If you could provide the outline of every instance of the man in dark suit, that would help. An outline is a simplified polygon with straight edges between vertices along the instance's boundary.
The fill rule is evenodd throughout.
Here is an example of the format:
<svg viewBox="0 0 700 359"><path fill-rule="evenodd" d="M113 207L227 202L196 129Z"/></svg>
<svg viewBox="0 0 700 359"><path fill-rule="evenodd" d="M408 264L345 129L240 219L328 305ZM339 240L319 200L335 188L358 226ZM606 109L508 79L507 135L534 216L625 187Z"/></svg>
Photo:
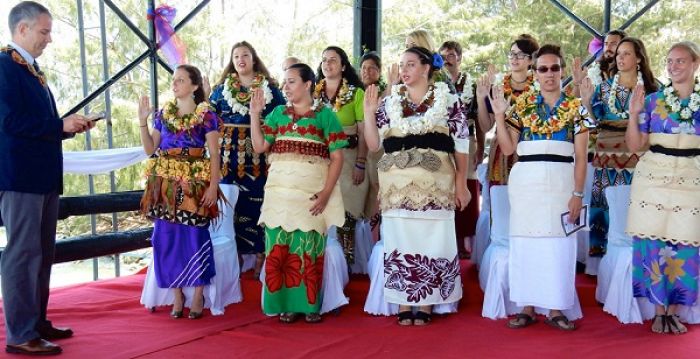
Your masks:
<svg viewBox="0 0 700 359"><path fill-rule="evenodd" d="M48 10L38 3L26 1L18 4L10 11L9 22L12 40L9 46L0 50L0 216L6 228L7 242L0 261L4 312L7 338L6 352L35 355L58 354L63 349L49 341L73 336L70 329L55 328L46 318L51 267L53 262L58 205L58 197L62 190L62 140L89 129L93 125L79 114L60 119L53 96L36 61L51 40L52 18Z"/></svg>

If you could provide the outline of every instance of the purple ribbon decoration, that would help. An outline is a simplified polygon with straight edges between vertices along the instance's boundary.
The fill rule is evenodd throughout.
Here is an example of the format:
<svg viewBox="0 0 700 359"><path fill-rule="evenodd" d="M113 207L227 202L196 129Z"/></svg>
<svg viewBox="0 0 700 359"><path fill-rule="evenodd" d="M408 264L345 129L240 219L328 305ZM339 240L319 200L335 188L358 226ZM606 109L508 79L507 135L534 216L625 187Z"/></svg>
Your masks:
<svg viewBox="0 0 700 359"><path fill-rule="evenodd" d="M147 19L154 22L155 29L158 42L157 46L162 52L166 60L171 67L175 68L179 65L187 63L186 46L176 34L173 28L172 23L175 17L177 10L173 7L164 4L160 4L155 10L149 9Z"/></svg>

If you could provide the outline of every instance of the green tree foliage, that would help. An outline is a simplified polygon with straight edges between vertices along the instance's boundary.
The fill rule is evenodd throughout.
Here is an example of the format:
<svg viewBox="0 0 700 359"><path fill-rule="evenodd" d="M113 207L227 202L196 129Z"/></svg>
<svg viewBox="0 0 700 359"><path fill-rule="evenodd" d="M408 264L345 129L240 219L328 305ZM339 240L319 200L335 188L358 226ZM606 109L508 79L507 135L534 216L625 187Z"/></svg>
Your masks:
<svg viewBox="0 0 700 359"><path fill-rule="evenodd" d="M178 33L186 45L189 62L199 67L214 83L229 60L231 45L244 39L253 45L273 75L281 75L280 64L286 56L295 56L315 68L320 61L322 48L336 44L352 55L354 0L315 1L293 0L241 1L213 0ZM532 33L541 43L552 42L562 45L568 57L587 56L586 48L591 35L566 17L549 0L426 0L422 1L384 0L382 11L382 50L385 64L396 62L403 47L406 34L418 28L428 29L438 46L445 40L458 40L465 48L463 65L473 76L481 73L489 62L505 69L507 46L520 33ZM110 77L144 52L147 47L109 8L105 9L107 59L102 58L99 0L83 0L87 86L84 91L79 45L78 0L49 0L44 2L54 16L54 41L40 60L58 101L60 112L64 113L104 83L104 77ZM150 93L150 64L146 60L110 87L111 122L102 121L91 131L89 141L82 135L64 143L64 151L108 148L107 126L111 127L114 148L140 146L136 109L139 96ZM697 29L700 24L700 2L693 0L663 0L629 28L629 33L645 41L657 75L662 73L665 53L671 43L681 40L699 41ZM564 4L595 28L603 28L603 0L563 0ZM114 3L147 36L146 2L142 0L118 0ZM142 189L142 165L136 165L115 172L116 191ZM613 0L612 28L617 27L646 4L646 0ZM87 176L65 175L65 195L88 194ZM72 235L89 231L88 218L73 218L63 223L64 233ZM178 9L176 24L198 4L198 0L170 0L168 4ZM169 97L170 75L160 67L157 80L160 104ZM110 192L110 178L106 175L94 176L94 192L99 193ZM83 110L92 112L105 110L105 96L101 95ZM19 0L3 0L0 17L6 20L9 10ZM0 38L4 44L10 36L7 28L0 28ZM103 70L103 60L108 63L107 74Z"/></svg>

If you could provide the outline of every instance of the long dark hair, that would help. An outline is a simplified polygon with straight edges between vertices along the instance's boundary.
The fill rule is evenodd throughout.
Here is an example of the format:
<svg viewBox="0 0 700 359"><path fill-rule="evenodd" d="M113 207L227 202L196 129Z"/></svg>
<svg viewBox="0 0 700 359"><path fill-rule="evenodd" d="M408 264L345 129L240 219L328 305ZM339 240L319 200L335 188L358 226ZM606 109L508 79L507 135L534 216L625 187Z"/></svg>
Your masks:
<svg viewBox="0 0 700 359"><path fill-rule="evenodd" d="M435 66L433 62L434 60L432 52L426 48L418 46L414 46L409 48L404 51L404 53L412 53L418 56L421 64L426 65L424 64L430 65L430 70L428 73L428 80L432 79L434 72L438 71L440 68Z"/></svg>
<svg viewBox="0 0 700 359"><path fill-rule="evenodd" d="M516 45L522 52L530 56L530 59L532 59L535 52L539 49L539 45L536 39L532 35L528 34L521 34L512 42L510 46Z"/></svg>
<svg viewBox="0 0 700 359"><path fill-rule="evenodd" d="M202 76L200 70L196 67L188 64L178 65L177 69L181 69L186 70L188 74L192 84L197 86L197 89L193 92L194 98L194 102L198 105L203 102L207 101L202 85Z"/></svg>
<svg viewBox="0 0 700 359"><path fill-rule="evenodd" d="M341 61L341 65L343 68L341 76L347 81L349 85L364 89L364 86L361 80L356 71L350 62L348 56L344 50L339 47L335 46L330 46L324 49L322 53L329 51L333 51L337 53L340 57ZM322 71L322 64L320 63L318 67L316 76L319 81L325 78Z"/></svg>
<svg viewBox="0 0 700 359"><path fill-rule="evenodd" d="M293 69L298 71L300 77L303 82L311 82L310 90L310 94L314 94L313 93L316 82L316 78L313 71L309 65L302 63L297 63L288 67L287 70L288 71Z"/></svg>
<svg viewBox="0 0 700 359"><path fill-rule="evenodd" d="M216 84L217 85L223 84L229 74L233 73L237 73L234 63L233 56L233 51L238 48L242 47L246 47L251 53L253 60L253 71L257 73L261 73L267 80L269 84L273 86L278 87L278 83L270 74L270 73L262 61L259 57L256 51L251 44L246 41L241 41L233 45L230 54L230 58L229 62L224 69L222 74Z"/></svg>
<svg viewBox="0 0 700 359"><path fill-rule="evenodd" d="M628 42L632 44L635 52L635 56L640 59L639 66L639 71L641 72L644 83L645 91L647 94L656 92L658 88L649 64L649 59L643 43L640 39L633 37L624 37L618 44L615 54L615 60L621 44ZM613 63L611 70L611 76L614 76L619 70L617 69L616 60Z"/></svg>

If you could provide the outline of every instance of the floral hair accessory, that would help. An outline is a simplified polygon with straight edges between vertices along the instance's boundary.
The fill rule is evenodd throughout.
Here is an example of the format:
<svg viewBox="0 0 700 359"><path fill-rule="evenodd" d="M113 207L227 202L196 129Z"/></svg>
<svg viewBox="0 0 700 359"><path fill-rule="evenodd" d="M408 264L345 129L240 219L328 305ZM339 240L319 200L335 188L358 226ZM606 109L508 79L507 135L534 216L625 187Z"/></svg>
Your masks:
<svg viewBox="0 0 700 359"><path fill-rule="evenodd" d="M437 53L434 53L433 55L433 59L432 64L434 67L439 69L443 67L444 65L444 61L441 55Z"/></svg>

